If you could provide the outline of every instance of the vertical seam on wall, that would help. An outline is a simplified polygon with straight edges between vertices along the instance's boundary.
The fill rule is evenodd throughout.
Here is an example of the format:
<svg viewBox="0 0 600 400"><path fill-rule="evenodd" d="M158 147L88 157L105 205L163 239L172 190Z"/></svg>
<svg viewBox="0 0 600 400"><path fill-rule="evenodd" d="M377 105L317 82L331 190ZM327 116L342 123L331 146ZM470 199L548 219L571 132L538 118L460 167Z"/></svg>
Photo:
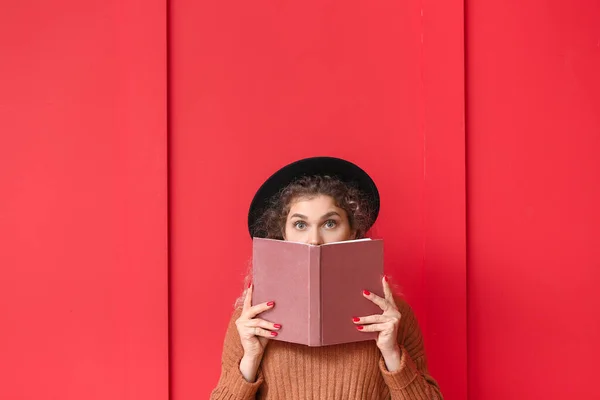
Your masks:
<svg viewBox="0 0 600 400"><path fill-rule="evenodd" d="M465 228L465 291L465 308L466 324L465 328L466 370L466 390L467 400L469 397L469 383L470 379L469 366L469 357L470 353L469 340L469 250L469 200L468 147L468 78L467 63L468 59L467 34L467 0L463 0L463 76L464 126L464 145L465 149L464 153L465 193Z"/></svg>
<svg viewBox="0 0 600 400"><path fill-rule="evenodd" d="M424 0L420 0L420 23L419 27L420 35L419 39L420 43L419 48L419 104L418 108L419 116L419 132L422 138L422 176L421 197L420 201L421 205L421 235L422 257L421 264L420 285L422 293L425 293L426 257L426 234L427 236L426 221L427 204L426 199L426 153L427 149L426 142L426 130L425 123L426 119L425 110L425 93L424 70L425 65L424 54ZM422 313L421 320L424 329L427 329L427 313Z"/></svg>
<svg viewBox="0 0 600 400"><path fill-rule="evenodd" d="M166 47L166 105L166 153L167 175L166 190L167 188L167 399L172 399L172 304L171 300L172 286L171 276L172 256L172 225L171 210L172 202L171 177L172 179L171 160L171 136L172 132L171 117L171 32L171 17L170 0L165 0L165 25L166 29L165 33L166 37L165 43Z"/></svg>

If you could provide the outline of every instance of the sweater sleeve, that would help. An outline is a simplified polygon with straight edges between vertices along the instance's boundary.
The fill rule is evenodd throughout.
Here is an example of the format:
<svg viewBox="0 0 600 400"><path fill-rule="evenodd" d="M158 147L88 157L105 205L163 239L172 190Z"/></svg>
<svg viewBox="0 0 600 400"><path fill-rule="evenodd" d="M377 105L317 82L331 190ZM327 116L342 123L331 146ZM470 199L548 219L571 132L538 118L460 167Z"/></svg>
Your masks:
<svg viewBox="0 0 600 400"><path fill-rule="evenodd" d="M211 393L210 400L254 400L257 392L264 380L261 369L259 367L256 382L249 382L245 380L240 371L239 367L243 354L243 350L235 322L241 313L241 308L237 308L234 312L229 323L226 333L223 347L220 378L217 385Z"/></svg>
<svg viewBox="0 0 600 400"><path fill-rule="evenodd" d="M443 396L437 383L429 373L427 367L427 362L422 335L418 322L410 306L402 298L396 301L401 315L401 325L398 336L401 353L400 367L397 371L389 372L386 367L384 359L380 357L379 366L385 382L389 388L392 400L442 400Z"/></svg>

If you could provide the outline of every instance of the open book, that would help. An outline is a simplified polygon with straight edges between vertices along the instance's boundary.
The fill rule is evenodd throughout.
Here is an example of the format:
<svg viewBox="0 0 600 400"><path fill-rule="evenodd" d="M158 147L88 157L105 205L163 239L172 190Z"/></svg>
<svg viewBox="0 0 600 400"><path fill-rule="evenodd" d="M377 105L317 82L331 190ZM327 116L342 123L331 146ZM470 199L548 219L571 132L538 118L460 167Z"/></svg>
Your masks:
<svg viewBox="0 0 600 400"><path fill-rule="evenodd" d="M351 318L383 313L381 309L361 294L364 289L383 297L383 290L381 280L383 273L383 241L366 239L330 243L318 246L286 241L257 238L253 238L253 305L269 301L275 301L275 307L263 313L258 317L283 325L274 339L311 346L321 346L375 339L377 333L365 333L357 330Z"/></svg>

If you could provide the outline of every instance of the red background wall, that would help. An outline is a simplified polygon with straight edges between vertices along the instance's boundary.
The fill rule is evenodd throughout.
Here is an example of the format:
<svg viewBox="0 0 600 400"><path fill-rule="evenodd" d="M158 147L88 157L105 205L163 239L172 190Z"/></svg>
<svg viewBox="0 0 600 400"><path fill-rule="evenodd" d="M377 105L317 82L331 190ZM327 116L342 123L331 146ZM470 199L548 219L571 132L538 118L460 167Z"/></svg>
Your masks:
<svg viewBox="0 0 600 400"><path fill-rule="evenodd" d="M29 1L3 2L0 13L0 132L0 400L63 399L166 399L168 395L168 343L166 138L166 11L162 2L121 0L97 2Z"/></svg>
<svg viewBox="0 0 600 400"><path fill-rule="evenodd" d="M304 156L327 155L345 157L358 163L374 177L381 191L382 209L374 235L386 238L386 271L396 279L421 321L432 374L439 380L449 400L466 398L466 282L463 23L462 3L430 1L327 2L316 1L270 6L240 1L233 7L227 2L178 1L171 4L171 117L171 242L172 394L175 399L206 398L218 380L223 337L236 298L240 295L252 248L246 225L247 210L255 190L275 169Z"/></svg>
<svg viewBox="0 0 600 400"><path fill-rule="evenodd" d="M305 2L300 5L244 3L111 1L98 4L64 1L51 3L31 0L2 5L0 16L1 77L0 216L0 399L86 398L159 399L173 399L206 398L218 377L222 336L251 254L244 219L253 191L274 169L296 158L318 154L347 157L372 173L382 191L382 213L373 235L386 238L386 267L414 307L423 328L432 371L448 399L478 399L581 398L594 396L594 367L600 323L595 289L600 263L599 165L600 133L600 6L593 1L466 2L424 0L403 2ZM167 161L167 101L169 105L170 157ZM167 234L171 237L170 264L167 259ZM169 321L168 264L171 281ZM171 68L167 78L167 43ZM170 25L167 42L167 5Z"/></svg>
<svg viewBox="0 0 600 400"><path fill-rule="evenodd" d="M600 329L598 285L600 278L600 94L600 3L592 0L562 1L469 1L466 16L467 60L468 215L469 395L472 399L597 398L597 379Z"/></svg>

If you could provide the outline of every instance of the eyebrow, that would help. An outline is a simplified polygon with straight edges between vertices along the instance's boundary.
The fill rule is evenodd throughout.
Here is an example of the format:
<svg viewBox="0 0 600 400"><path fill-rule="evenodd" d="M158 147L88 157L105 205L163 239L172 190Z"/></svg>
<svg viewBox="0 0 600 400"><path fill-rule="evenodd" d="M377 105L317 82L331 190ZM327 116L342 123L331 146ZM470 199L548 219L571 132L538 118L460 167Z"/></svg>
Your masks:
<svg viewBox="0 0 600 400"><path fill-rule="evenodd" d="M342 217L339 215L340 214L334 211L330 211L332 212L329 212L322 216L321 219L325 219L335 215L335 216Z"/></svg>
<svg viewBox="0 0 600 400"><path fill-rule="evenodd" d="M325 219L335 215L335 216L342 217L335 211L331 211L322 216L320 219ZM296 217L302 219L308 219L306 216L298 213L296 213L292 215L291 214L290 219Z"/></svg>

